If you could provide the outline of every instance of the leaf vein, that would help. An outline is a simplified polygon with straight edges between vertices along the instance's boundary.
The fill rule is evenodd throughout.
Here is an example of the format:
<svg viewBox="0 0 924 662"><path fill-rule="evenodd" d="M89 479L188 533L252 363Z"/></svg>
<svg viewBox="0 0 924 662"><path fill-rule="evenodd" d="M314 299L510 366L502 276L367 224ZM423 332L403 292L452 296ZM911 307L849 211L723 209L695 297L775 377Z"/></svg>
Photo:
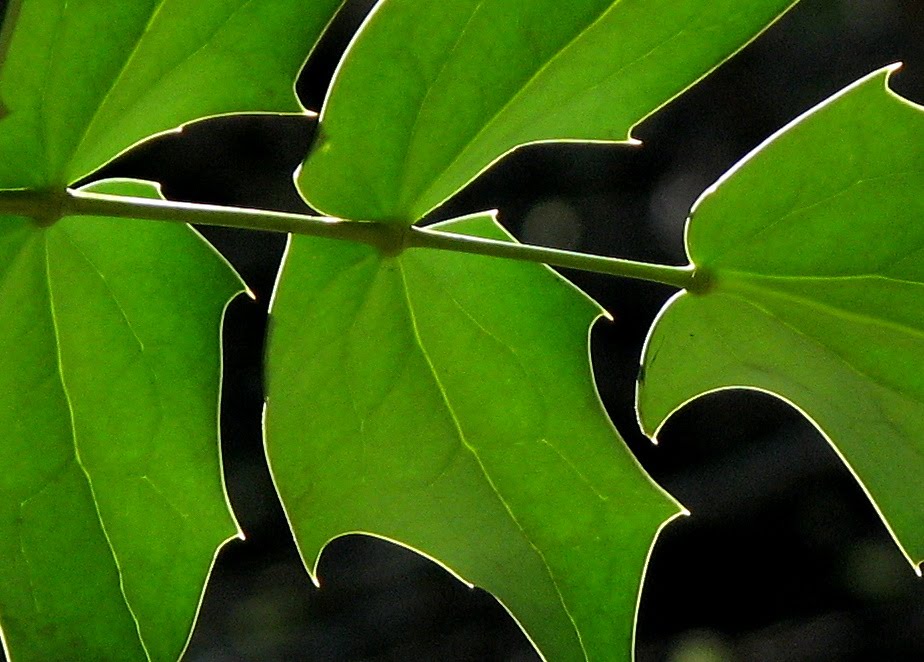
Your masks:
<svg viewBox="0 0 924 662"><path fill-rule="evenodd" d="M921 400L916 396L906 393L899 389L866 372L845 356L819 339L813 336L807 331L792 324L775 312L759 303L736 294L727 295L735 298L771 317L787 329L813 346L817 347L823 352L835 358L851 371L861 378L870 382L889 392L905 399L914 405L922 405ZM890 418L885 411L881 411L881 421L889 422Z"/></svg>
<svg viewBox="0 0 924 662"><path fill-rule="evenodd" d="M586 651L576 622L566 602L554 573L543 553L533 541L492 479L476 448L469 442L436 368L425 346L419 330L404 267L400 259L396 260L402 281L402 289L416 343L427 365L441 398L454 426L461 445L470 452L491 490L498 500L525 541L536 553L551 580L563 609L574 629L586 659Z"/></svg>
<svg viewBox="0 0 924 662"><path fill-rule="evenodd" d="M497 121L525 92L537 80L562 56L585 35L602 22L617 6L621 4L622 0L615 0L600 12L594 20L587 24L553 53L548 56L545 62L524 81L519 86L515 92L495 111L461 147L445 166L430 179L431 184L418 194L417 200L424 198L438 184L442 178L472 147ZM407 188L409 184L407 177L407 169L403 173L404 181L401 197L403 202L402 206L406 206Z"/></svg>
<svg viewBox="0 0 924 662"><path fill-rule="evenodd" d="M760 285L751 281L742 280L732 285L726 285L726 290L733 294L736 290L751 291L803 305L808 308L848 321L862 323L876 328L880 328L904 334L918 341L924 341L924 329L914 327L908 324L878 317L864 313L846 309L812 298Z"/></svg>
<svg viewBox="0 0 924 662"><path fill-rule="evenodd" d="M149 32L151 27L163 8L167 0L158 0L158 4L153 10L140 34L136 38L131 50L123 62L118 72L111 82L100 100L95 106L93 113L85 125L70 155L71 159L78 154L91 130L96 123L101 111L122 79L138 52L145 35Z"/></svg>
<svg viewBox="0 0 924 662"><path fill-rule="evenodd" d="M57 359L57 367L62 389L69 412L74 458L83 475L92 498L99 526L110 552L118 575L120 591L127 610L135 625L139 643L148 661L151 662L151 657L141 632L140 622L131 605L125 589L124 580L124 573L119 562L118 555L107 530L100 508L92 478L81 457L77 432L75 415L72 397L69 391L64 374L63 355L60 337L60 330L57 318L53 286L50 268L50 257L48 247L48 238L46 233L45 240L45 254L46 276L51 317L55 340L55 347Z"/></svg>

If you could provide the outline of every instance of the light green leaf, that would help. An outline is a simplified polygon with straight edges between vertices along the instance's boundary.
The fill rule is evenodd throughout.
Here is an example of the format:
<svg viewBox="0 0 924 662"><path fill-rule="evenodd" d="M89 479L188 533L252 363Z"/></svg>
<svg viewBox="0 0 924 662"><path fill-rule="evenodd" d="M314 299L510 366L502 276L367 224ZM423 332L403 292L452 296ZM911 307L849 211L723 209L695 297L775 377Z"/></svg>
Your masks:
<svg viewBox="0 0 924 662"><path fill-rule="evenodd" d="M659 527L680 509L648 479L604 416L588 365L588 329L602 311L575 288L543 266L410 248L398 257L383 257L370 247L296 236L291 243L274 299L268 364L267 449L276 485L308 567L329 540L344 533L359 531L402 542L441 562L465 579L491 591L506 605L549 660L630 660L635 607L649 549ZM486 215L447 224L453 231L509 239Z"/></svg>
<svg viewBox="0 0 924 662"><path fill-rule="evenodd" d="M217 547L237 533L224 493L217 440L221 318L227 301L243 288L228 265L189 227L106 218L66 218L42 230L26 219L2 217L0 221L0 480L0 619L6 651L12 662L62 660L176 660L185 646ZM94 190L119 194L157 196L150 184L124 181L97 185Z"/></svg>
<svg viewBox="0 0 924 662"><path fill-rule="evenodd" d="M653 0L529 0L387 0L382 2L354 41L338 71L322 112L320 137L297 180L309 203L323 212L345 218L411 224L439 205L505 153L525 143L563 139L631 142L630 129L725 60L794 3L790 0Z"/></svg>
<svg viewBox="0 0 924 662"><path fill-rule="evenodd" d="M0 124L0 188L62 187L93 171L140 140L203 117L236 112L301 112L292 87L301 63L343 0L274 0L270 3L244 0L13 0L8 7L3 28L0 97L7 115Z"/></svg>
<svg viewBox="0 0 924 662"><path fill-rule="evenodd" d="M865 78L791 124L735 168L697 203L689 224L687 242L691 261L713 279L707 295L679 294L660 314L646 345L637 405L643 428L653 436L671 413L701 393L739 385L775 393L799 408L825 434L864 487L909 560L916 566L924 557L924 291L924 112L887 89L888 68Z"/></svg>
<svg viewBox="0 0 924 662"><path fill-rule="evenodd" d="M237 531L224 496L217 444L217 404L220 372L219 329L224 305L242 287L231 270L190 228L152 225L107 218L65 218L44 229L24 217L0 217L0 461L0 620L5 646L15 662L22 660L176 660L184 648L216 549ZM92 172L140 140L206 116L236 112L302 112L292 89L297 70L342 0L252 2L248 0L140 0L33 0L8 3L1 37L0 187L59 190ZM109 192L151 195L151 186L124 182L103 187Z"/></svg>

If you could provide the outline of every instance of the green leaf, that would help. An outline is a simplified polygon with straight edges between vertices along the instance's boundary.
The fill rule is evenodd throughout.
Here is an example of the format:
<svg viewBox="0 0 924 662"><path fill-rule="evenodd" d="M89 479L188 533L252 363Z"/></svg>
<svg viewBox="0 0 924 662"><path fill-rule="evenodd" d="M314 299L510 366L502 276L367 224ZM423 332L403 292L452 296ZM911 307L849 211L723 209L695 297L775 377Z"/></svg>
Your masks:
<svg viewBox="0 0 924 662"><path fill-rule="evenodd" d="M602 140L629 142L631 128L724 61L795 2L788 0L640 0L629 2L614 0L384 0L364 26L340 66L322 113L320 138L297 180L311 206L337 217L411 224L451 196L497 159L520 144L553 140Z"/></svg>
<svg viewBox="0 0 924 662"><path fill-rule="evenodd" d="M218 333L225 304L242 286L231 270L189 227L136 224L109 218L64 218L43 229L27 218L0 217L0 429L0 461L6 470L0 481L0 615L4 644L15 660L177 660L185 645L216 549L237 532L224 495L216 437L220 358ZM273 2L156 0L33 0L8 4L1 39L0 188L62 190L146 137L207 116L237 112L302 112L292 86L300 65L342 0L278 0ZM151 196L150 185L122 182L101 187L109 192Z"/></svg>
<svg viewBox="0 0 924 662"><path fill-rule="evenodd" d="M251 111L301 112L292 85L305 56L343 0L275 0L266 3L249 0L13 0L7 8L1 50L0 97L7 115L0 125L0 188L60 187L75 182L142 139L206 116Z"/></svg>
<svg viewBox="0 0 924 662"><path fill-rule="evenodd" d="M294 236L275 295L268 358L267 451L277 487L307 566L332 538L350 532L365 532L404 543L447 565L462 578L494 592L550 660L630 660L635 608L649 549L660 526L680 509L643 472L604 415L588 365L588 327L602 310L545 266L410 248L398 257L384 257L370 247ZM443 225L453 231L509 239L487 215Z"/></svg>
<svg viewBox="0 0 924 662"><path fill-rule="evenodd" d="M219 330L225 304L242 286L228 265L189 227L105 218L66 218L43 230L24 218L1 217L0 226L0 467L0 619L6 651L12 662L62 660L176 660L184 648L217 547L238 533L225 498L217 442L217 411L220 369ZM156 196L149 183L123 181L98 184L93 190L120 194Z"/></svg>
<svg viewBox="0 0 924 662"><path fill-rule="evenodd" d="M737 385L775 393L801 410L828 438L866 490L909 560L916 566L924 557L924 378L924 164L924 112L887 89L888 68L867 77L794 122L731 171L699 201L689 222L687 242L691 261L712 278L712 288L702 297L681 293L661 313L648 340L643 361L644 379L639 381L638 406L641 425L652 437L671 413L700 394Z"/></svg>

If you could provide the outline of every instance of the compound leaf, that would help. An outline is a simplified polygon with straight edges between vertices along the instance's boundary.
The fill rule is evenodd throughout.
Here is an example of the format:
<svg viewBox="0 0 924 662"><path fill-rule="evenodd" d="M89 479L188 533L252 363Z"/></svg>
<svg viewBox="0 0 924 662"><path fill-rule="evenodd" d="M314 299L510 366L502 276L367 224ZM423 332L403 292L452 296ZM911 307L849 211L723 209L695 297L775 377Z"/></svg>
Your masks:
<svg viewBox="0 0 924 662"><path fill-rule="evenodd" d="M292 85L305 56L343 0L275 0L266 3L249 0L13 0L8 6L3 29L0 97L6 115L0 125L0 188L63 187L83 177L142 139L206 116L250 111L301 112Z"/></svg>
<svg viewBox="0 0 924 662"><path fill-rule="evenodd" d="M740 164L699 201L690 219L687 238L690 261L710 276L713 285L706 295L679 294L661 313L647 341L638 393L638 411L643 428L652 436L673 411L700 394L737 385L774 392L803 411L828 438L862 484L909 560L916 566L924 559L924 376L924 195L924 111L887 90L888 68L862 80L793 123Z"/></svg>
<svg viewBox="0 0 924 662"><path fill-rule="evenodd" d="M31 220L5 217L0 218L0 428L0 467L0 619L10 660L177 660L185 645L217 547L237 533L224 493L216 438L220 361L219 329L226 302L243 287L227 264L189 227L93 217L67 218L38 231ZM93 190L128 195L157 195L150 183L123 181L98 184Z"/></svg>
<svg viewBox="0 0 924 662"><path fill-rule="evenodd" d="M521 144L552 140L601 140L630 142L630 128L720 64L792 5L794 0L646 0L627 2L619 0L387 0L381 3L354 41L338 71L322 113L320 138L299 174L299 184L311 206L332 215L359 220L376 220L411 224L439 205L501 156Z"/></svg>
<svg viewBox="0 0 924 662"><path fill-rule="evenodd" d="M350 532L365 532L404 543L444 563L463 578L493 592L512 612L541 651L552 660L630 660L635 606L649 549L660 526L680 509L647 478L605 417L588 366L588 327L602 311L578 290L543 266L411 248L397 257L383 257L373 248L305 237L293 237L275 295L268 357L267 450L275 481L304 559L310 564L332 538ZM444 224L454 231L509 239L487 215Z"/></svg>

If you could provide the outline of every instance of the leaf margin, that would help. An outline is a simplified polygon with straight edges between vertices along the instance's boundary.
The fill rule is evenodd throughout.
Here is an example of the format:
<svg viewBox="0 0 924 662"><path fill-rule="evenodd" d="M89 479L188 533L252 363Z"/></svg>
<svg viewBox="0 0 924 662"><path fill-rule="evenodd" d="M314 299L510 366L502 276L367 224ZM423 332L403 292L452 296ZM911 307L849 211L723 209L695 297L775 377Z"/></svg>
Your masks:
<svg viewBox="0 0 924 662"><path fill-rule="evenodd" d="M726 171L712 184L704 190L692 205L684 226L684 248L688 264L707 285L703 292L682 290L674 294L663 304L648 329L641 353L639 374L635 381L635 413L638 427L656 446L659 442L658 435L673 416L693 402L713 394L731 390L760 393L769 396L787 405L808 421L838 458L860 488L899 551L917 577L924 577L924 557L917 562L897 535L864 481L835 441L810 413L790 398L766 388L747 384L732 384L707 389L688 397L664 415L653 425L647 422L641 406L641 391L645 377L644 373L653 337L662 319L677 301L690 297L708 296L713 276L707 267L696 264L691 254L690 229L699 207L711 196L721 190L722 185L736 174L776 141L820 111L861 87L869 84L877 78L882 78L882 89L889 100L924 113L924 106L897 93L889 84L893 75L903 68L903 63L899 61L878 68L853 81L804 111L768 136Z"/></svg>

